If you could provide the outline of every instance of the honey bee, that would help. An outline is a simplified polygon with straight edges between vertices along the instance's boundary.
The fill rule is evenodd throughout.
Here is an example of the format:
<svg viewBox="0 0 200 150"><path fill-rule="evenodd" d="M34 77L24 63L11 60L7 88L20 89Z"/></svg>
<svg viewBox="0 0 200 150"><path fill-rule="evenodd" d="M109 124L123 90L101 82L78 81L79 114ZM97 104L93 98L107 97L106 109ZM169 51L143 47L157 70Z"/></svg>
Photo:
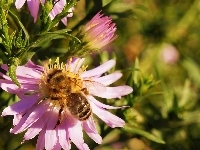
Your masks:
<svg viewBox="0 0 200 150"><path fill-rule="evenodd" d="M87 99L84 95L84 94L80 92L81 93L72 93L68 95L68 99L67 106L70 113L76 118L81 121L87 120L91 115L92 114L92 110L90 104Z"/></svg>
<svg viewBox="0 0 200 150"><path fill-rule="evenodd" d="M87 99L86 96L89 92L88 92L87 88L77 87L81 90L73 91L72 90L74 85L78 86L80 85L76 85L76 81L75 79L68 76L66 72L58 69L52 69L52 70L47 76L47 77L46 81L49 92L49 98L60 105L59 116L59 118L63 110L67 109L70 113L72 115L77 119L81 121L85 121L86 120L91 116L92 112L92 110L90 104Z"/></svg>

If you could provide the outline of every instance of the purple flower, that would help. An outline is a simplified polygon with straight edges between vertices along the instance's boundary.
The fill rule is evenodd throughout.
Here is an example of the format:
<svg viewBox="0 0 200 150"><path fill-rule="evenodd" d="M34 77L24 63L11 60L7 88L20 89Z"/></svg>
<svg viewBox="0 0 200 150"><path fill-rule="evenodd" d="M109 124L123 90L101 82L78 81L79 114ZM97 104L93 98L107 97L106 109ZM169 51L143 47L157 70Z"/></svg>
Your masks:
<svg viewBox="0 0 200 150"><path fill-rule="evenodd" d="M36 22L39 10L40 0L27 0L28 7L33 18L34 18L34 22ZM61 13L66 3L66 0L58 0L60 1L55 0L56 3L55 4L52 10L49 15L52 20L54 19L57 14ZM15 3L16 8L19 9L23 6L26 0L16 0ZM73 13L72 12L73 8L70 8L69 10L69 14L65 17L62 19L63 24L66 25L67 25L67 17L72 17ZM44 5L45 1L46 0L41 0Z"/></svg>
<svg viewBox="0 0 200 150"><path fill-rule="evenodd" d="M122 107L115 107L104 104L98 101L94 96L110 99L111 98L119 98L132 92L132 88L126 85L114 87L107 87L118 79L123 75L119 72L114 72L110 74L101 76L115 65L115 60L110 60L99 66L91 70L86 71L86 67L82 64L84 60L78 58L74 60L70 59L66 64L60 63L58 58L53 64L51 61L43 67L35 64L30 61L24 66L18 66L16 72L17 78L21 85L20 88L11 81L10 77L1 73L2 79L0 79L0 84L1 88L10 93L17 94L20 99L21 100L4 109L1 116L14 115L13 123L14 127L9 131L12 133L17 134L26 130L23 141L22 143L27 140L31 139L38 135L36 149L58 150L62 148L66 150L71 148L70 140L76 145L78 149L89 149L88 145L84 142L82 129L99 145L102 141L102 137L98 134L93 117L93 113L102 120L109 126L112 128L119 127L123 127L125 123L122 119L110 113L107 109L117 109ZM7 71L8 69L7 65L3 64L1 68Z"/></svg>
<svg viewBox="0 0 200 150"><path fill-rule="evenodd" d="M85 35L84 37L84 41L89 42L89 44L91 47L99 49L104 46L111 42L115 39L118 37L115 35L114 34L117 28L116 27L115 23L112 22L111 18L107 17L109 16L104 16L104 14L100 14L100 12L99 12L83 27L82 31Z"/></svg>

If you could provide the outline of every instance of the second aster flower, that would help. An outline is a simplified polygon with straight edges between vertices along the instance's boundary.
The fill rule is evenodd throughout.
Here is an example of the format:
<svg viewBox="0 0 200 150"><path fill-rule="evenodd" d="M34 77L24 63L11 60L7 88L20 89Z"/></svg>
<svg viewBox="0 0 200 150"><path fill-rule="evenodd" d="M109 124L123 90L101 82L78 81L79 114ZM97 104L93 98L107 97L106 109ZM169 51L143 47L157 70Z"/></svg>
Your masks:
<svg viewBox="0 0 200 150"><path fill-rule="evenodd" d="M115 23L113 23L111 18L107 16L104 16L104 14L100 14L100 12L99 12L83 27L82 31L84 34L85 35L83 39L85 41L89 44L91 48L98 49L99 49L111 42L115 39L118 37L115 34L116 28L117 30Z"/></svg>
<svg viewBox="0 0 200 150"><path fill-rule="evenodd" d="M117 30L115 23L113 23L111 18L100 13L102 12L100 11L80 30L76 36L82 42L78 42L74 40L71 40L69 44L69 49L66 54L66 56L79 56L83 57L87 54L89 54L100 49L111 42L118 37L115 35L115 31Z"/></svg>
<svg viewBox="0 0 200 150"><path fill-rule="evenodd" d="M58 150L62 148L66 150L71 148L70 140L76 145L78 149L89 149L88 145L84 142L82 129L97 143L99 144L103 141L101 137L98 133L93 118L93 113L97 116L109 126L113 128L118 127L123 127L125 123L122 119L110 113L107 109L116 109L121 107L115 107L104 104L98 101L94 96L110 99L111 98L119 98L132 92L132 88L126 85L114 87L107 87L118 79L123 75L119 72L114 72L108 75L101 76L115 65L115 61L111 59L98 67L88 71L86 71L86 67L82 65L84 59L78 59L72 60L70 59L67 64L59 63L59 58L53 63L50 62L43 67L36 65L30 61L24 66L18 66L16 71L17 77L21 85L21 87L16 86L8 76L1 73L2 79L0 79L0 84L1 88L10 93L17 94L20 99L21 100L4 109L1 116L13 115L14 117L13 123L14 127L9 132L16 134L26 131L23 142L33 138L39 134L37 142L36 149ZM7 71L7 65L2 65L1 68Z"/></svg>

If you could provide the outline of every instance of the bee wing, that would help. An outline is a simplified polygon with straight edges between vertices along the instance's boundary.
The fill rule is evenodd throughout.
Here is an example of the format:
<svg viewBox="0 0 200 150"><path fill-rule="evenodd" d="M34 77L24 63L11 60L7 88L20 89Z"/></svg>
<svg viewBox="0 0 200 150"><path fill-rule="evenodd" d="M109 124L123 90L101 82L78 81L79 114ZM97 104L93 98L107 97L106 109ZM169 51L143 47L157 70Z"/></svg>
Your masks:
<svg viewBox="0 0 200 150"><path fill-rule="evenodd" d="M100 93L102 94L103 93L106 91L106 86L105 86L102 84L98 82L92 81L88 81L90 80L84 82L86 88L88 89L89 93L92 93L90 94L96 95Z"/></svg>

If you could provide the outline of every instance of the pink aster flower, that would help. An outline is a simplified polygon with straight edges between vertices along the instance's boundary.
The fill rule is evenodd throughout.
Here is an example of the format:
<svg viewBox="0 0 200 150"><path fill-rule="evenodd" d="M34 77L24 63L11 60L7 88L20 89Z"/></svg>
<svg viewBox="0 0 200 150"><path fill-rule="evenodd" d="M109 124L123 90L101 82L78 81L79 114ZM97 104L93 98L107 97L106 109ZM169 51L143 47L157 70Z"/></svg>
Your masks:
<svg viewBox="0 0 200 150"><path fill-rule="evenodd" d="M83 27L82 31L85 35L84 37L84 41L86 41L90 43L88 44L92 47L99 49L104 46L111 42L118 37L115 35L114 34L117 28L116 27L115 23L113 23L110 17L106 16L103 15L105 14L100 14L100 12L99 12Z"/></svg>
<svg viewBox="0 0 200 150"><path fill-rule="evenodd" d="M34 22L36 22L39 10L40 0L27 0L28 7L33 18L34 18ZM60 1L55 0L55 4L52 10L49 15L52 20L54 19L57 14L61 13L66 3L66 0L58 0ZM16 0L15 3L16 8L19 9L24 5L26 0ZM72 12L73 8L69 9L69 14L61 20L65 26L66 24L67 26L67 17L72 17L73 13ZM46 0L41 0L44 5L45 1Z"/></svg>
<svg viewBox="0 0 200 150"><path fill-rule="evenodd" d="M125 123L122 119L110 113L107 109L116 109L121 108L107 105L100 102L95 98L98 97L110 99L113 98L119 98L132 92L132 88L126 85L114 87L107 86L118 80L123 75L119 72L114 72L110 74L101 76L115 65L115 60L110 60L94 69L86 71L86 67L82 65L84 59L78 58L72 61L71 58L66 64L60 63L58 58L53 64L51 61L43 67L43 66L36 65L30 61L24 66L18 66L16 72L17 78L21 85L20 88L12 82L9 76L1 73L2 79L0 79L0 84L1 88L10 93L18 95L21 100L4 109L1 116L14 115L13 123L14 127L9 132L16 134L26 131L22 143L38 135L36 149L58 150L62 148L66 150L71 148L70 140L76 145L78 149L89 149L88 145L84 142L83 135L83 130L87 133L89 137L93 139L96 143L100 144L102 140L101 136L98 134L93 117L95 115L105 122L109 126L112 128L119 127L123 127ZM0 67L6 71L9 69L5 64Z"/></svg>

